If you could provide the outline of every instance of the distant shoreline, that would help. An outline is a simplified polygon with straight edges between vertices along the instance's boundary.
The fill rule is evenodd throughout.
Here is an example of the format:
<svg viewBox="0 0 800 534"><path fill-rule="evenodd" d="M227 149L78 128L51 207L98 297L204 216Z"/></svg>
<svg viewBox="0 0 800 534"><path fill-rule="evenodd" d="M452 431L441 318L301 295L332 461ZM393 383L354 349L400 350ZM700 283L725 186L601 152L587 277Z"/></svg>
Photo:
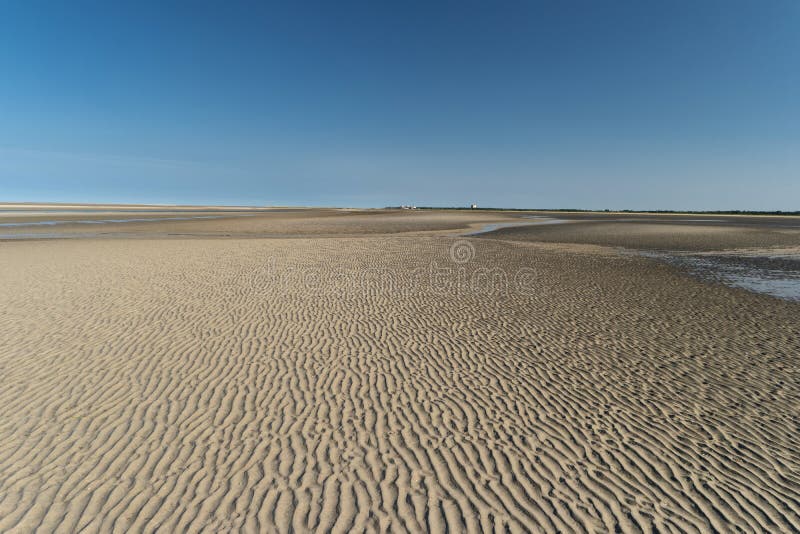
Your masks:
<svg viewBox="0 0 800 534"><path fill-rule="evenodd" d="M25 202L0 202L0 211L49 209L70 210L104 209L109 211L118 210L128 210L132 211L147 210L180 211L266 211L278 209L352 209L375 210L396 210L405 209L401 206L388 206L381 208L355 208L331 206L303 206L277 205L271 206L239 205L187 204L137 204L93 203ZM420 206L412 209L425 210L503 212L571 213L606 214L646 214L679 215L778 216L800 216L800 211L732 210L683 211L679 210L598 210L574 208L518 208L484 207L475 208L463 207Z"/></svg>
<svg viewBox="0 0 800 534"><path fill-rule="evenodd" d="M443 207L424 206L413 208L420 210L444 210L467 211L529 212L548 213L585 213L608 214L642 214L681 215L740 215L755 216L759 215L772 216L800 216L800 211L792 211L726 210L693 211L663 210L597 210L570 208L552 208L548 209L530 208L497 208L493 207L483 208L457 207ZM399 206L392 206L385 209L403 209Z"/></svg>

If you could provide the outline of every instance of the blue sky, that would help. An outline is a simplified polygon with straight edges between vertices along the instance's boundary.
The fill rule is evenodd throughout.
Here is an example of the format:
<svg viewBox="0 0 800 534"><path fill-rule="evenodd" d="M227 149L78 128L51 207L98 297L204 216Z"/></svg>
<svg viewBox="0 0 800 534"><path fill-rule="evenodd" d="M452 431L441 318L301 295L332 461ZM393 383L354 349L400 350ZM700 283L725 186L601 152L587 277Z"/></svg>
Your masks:
<svg viewBox="0 0 800 534"><path fill-rule="evenodd" d="M46 2L31 0L0 3L0 200L29 201L339 205L343 206L460 205L475 201L484 206L619 209L800 209L800 2L793 0L580 1L326 2Z"/></svg>

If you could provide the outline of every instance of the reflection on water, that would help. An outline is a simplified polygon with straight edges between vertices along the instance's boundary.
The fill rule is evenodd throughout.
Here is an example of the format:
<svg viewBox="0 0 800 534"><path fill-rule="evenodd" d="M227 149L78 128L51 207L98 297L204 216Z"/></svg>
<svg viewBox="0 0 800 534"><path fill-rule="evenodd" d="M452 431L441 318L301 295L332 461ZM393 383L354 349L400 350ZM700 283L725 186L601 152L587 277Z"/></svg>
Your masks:
<svg viewBox="0 0 800 534"><path fill-rule="evenodd" d="M761 256L721 254L717 255L705 254L704 255L662 252L638 252L644 256L653 258L687 270L694 275L704 279L716 281L731 286L788 300L800 302L800 254L765 255Z"/></svg>
<svg viewBox="0 0 800 534"><path fill-rule="evenodd" d="M61 239L82 238L113 237L119 237L124 234L116 234L82 233L48 233L40 232L38 233L22 233L0 234L0 240L19 240L42 239Z"/></svg>
<svg viewBox="0 0 800 534"><path fill-rule="evenodd" d="M482 234L505 228L525 226L558 224L567 222L566 220L534 217L522 217L524 218L537 219L533 221L509 222L489 224L484 226L478 230L462 234L462 236L469 236Z"/></svg>
<svg viewBox="0 0 800 534"><path fill-rule="evenodd" d="M200 219L214 219L251 216L251 214L239 214L235 215L218 215L196 216L182 216L151 218L135 218L113 219L71 220L67 219L38 221L15 222L9 223L0 223L0 228L49 226L72 224L103 224L118 223L141 222L180 221Z"/></svg>

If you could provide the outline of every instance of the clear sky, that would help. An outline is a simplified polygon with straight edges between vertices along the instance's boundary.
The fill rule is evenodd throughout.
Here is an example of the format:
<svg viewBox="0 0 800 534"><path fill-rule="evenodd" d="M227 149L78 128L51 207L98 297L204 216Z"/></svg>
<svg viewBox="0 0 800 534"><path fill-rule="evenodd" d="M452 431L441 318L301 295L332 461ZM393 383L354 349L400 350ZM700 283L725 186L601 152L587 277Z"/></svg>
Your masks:
<svg viewBox="0 0 800 534"><path fill-rule="evenodd" d="M342 206L463 205L473 201L488 207L800 210L800 0L460 1L193 2L11 0L0 3L0 200L31 201L338 205Z"/></svg>

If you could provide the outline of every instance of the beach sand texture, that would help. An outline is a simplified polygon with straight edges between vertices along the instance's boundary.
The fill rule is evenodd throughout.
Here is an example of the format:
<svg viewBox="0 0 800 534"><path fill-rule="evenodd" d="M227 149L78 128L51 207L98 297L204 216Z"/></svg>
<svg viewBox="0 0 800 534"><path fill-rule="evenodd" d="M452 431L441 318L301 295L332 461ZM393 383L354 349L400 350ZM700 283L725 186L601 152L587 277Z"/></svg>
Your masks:
<svg viewBox="0 0 800 534"><path fill-rule="evenodd" d="M237 239L88 239L0 242L0 532L354 531L671 532L787 532L800 530L800 344L798 304L696 280L670 267L597 246L406 234L329 238Z"/></svg>

